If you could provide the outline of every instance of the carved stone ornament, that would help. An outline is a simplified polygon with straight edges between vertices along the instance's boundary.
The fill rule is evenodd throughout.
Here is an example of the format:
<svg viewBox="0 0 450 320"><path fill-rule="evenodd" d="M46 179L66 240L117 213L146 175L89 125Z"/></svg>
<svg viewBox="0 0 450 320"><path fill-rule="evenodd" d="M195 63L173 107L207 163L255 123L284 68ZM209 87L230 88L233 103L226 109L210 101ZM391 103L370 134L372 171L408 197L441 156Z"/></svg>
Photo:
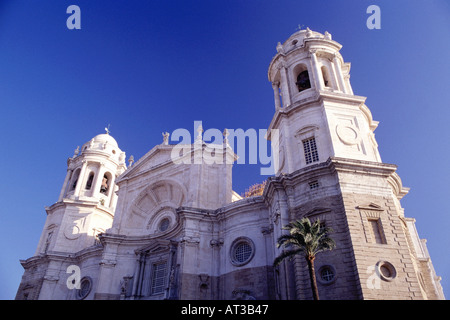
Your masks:
<svg viewBox="0 0 450 320"><path fill-rule="evenodd" d="M221 247L224 243L223 239L211 239L210 244L211 247Z"/></svg>
<svg viewBox="0 0 450 320"><path fill-rule="evenodd" d="M284 53L284 50L282 45L279 41L276 48L276 49L278 53Z"/></svg>
<svg viewBox="0 0 450 320"><path fill-rule="evenodd" d="M80 228L76 225L68 225L64 230L64 236L69 240L75 240L79 238L81 234L80 232Z"/></svg>
<svg viewBox="0 0 450 320"><path fill-rule="evenodd" d="M340 140L345 144L350 145L354 145L359 143L361 139L361 136L358 129L354 126L338 124L336 127L336 132Z"/></svg>
<svg viewBox="0 0 450 320"><path fill-rule="evenodd" d="M254 296L253 298L253 294L250 290L244 289L239 289L241 288L233 290L232 294L234 299L237 300L255 300Z"/></svg>

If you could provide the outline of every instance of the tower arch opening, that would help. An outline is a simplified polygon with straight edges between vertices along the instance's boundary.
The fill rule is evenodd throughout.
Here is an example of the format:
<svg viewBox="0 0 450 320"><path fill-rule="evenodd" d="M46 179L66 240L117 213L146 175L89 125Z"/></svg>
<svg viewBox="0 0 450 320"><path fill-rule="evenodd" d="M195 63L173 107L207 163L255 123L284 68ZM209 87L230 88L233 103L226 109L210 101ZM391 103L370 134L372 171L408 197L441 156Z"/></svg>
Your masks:
<svg viewBox="0 0 450 320"><path fill-rule="evenodd" d="M72 176L70 187L70 190L68 191L74 191L77 185L81 169L82 168L79 168L75 170Z"/></svg>
<svg viewBox="0 0 450 320"><path fill-rule="evenodd" d="M94 178L94 173L92 170L89 174L85 187L86 190L91 190Z"/></svg>
<svg viewBox="0 0 450 320"><path fill-rule="evenodd" d="M330 88L332 87L332 83L331 83L329 74L328 69L326 66L322 66L321 69L322 76L323 82L325 87Z"/></svg>
<svg viewBox="0 0 450 320"><path fill-rule="evenodd" d="M307 66L304 64L300 64L296 66L295 66L293 70L294 72L294 76L296 80L295 84L296 84L299 93L307 89L311 88L311 86L309 74Z"/></svg>
<svg viewBox="0 0 450 320"><path fill-rule="evenodd" d="M109 190L112 178L112 176L110 172L105 172L103 176L100 188L100 193L105 194L103 195L108 195L108 190Z"/></svg>

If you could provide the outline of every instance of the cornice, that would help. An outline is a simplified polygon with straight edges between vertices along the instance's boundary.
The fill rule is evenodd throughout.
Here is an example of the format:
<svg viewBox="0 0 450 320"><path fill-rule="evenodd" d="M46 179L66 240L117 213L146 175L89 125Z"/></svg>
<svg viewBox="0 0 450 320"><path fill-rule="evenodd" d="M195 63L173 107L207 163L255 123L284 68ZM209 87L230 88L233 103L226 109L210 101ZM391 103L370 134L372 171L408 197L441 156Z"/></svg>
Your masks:
<svg viewBox="0 0 450 320"><path fill-rule="evenodd" d="M350 159L348 158L332 157L326 162L329 162L332 168L337 171L347 171L351 172L367 174L372 175L381 175L387 177L391 175L397 170L397 165L378 162Z"/></svg>
<svg viewBox="0 0 450 320"><path fill-rule="evenodd" d="M90 208L94 208L105 213L111 217L115 216L114 215L114 211L106 207L99 205L99 203L98 199L92 200L74 200L66 198L65 198L61 201L57 202L50 206L45 208L47 215L51 214L56 210L60 208L64 208L68 206L68 205L72 206L76 206Z"/></svg>
<svg viewBox="0 0 450 320"><path fill-rule="evenodd" d="M305 91L300 93L303 99L296 100L286 107L278 109L275 113L272 119L267 132L268 140L271 140L271 129L280 127L278 126L282 118L286 118L292 116L294 113L308 108L321 107L323 103L328 101L335 102L344 103L355 106L361 110L368 120L371 128L373 131L377 126L379 122L373 121L371 113L367 106L364 105L367 98L363 96L352 95L339 92L332 92L324 90L318 91L313 88L311 88L309 92Z"/></svg>

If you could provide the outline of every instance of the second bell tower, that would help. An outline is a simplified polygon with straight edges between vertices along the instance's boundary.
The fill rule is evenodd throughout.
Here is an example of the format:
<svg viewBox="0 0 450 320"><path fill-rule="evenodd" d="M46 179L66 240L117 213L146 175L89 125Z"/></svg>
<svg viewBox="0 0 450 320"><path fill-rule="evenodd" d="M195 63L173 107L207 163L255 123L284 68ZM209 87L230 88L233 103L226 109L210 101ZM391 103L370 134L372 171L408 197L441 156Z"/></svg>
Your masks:
<svg viewBox="0 0 450 320"><path fill-rule="evenodd" d="M98 240L97 236L111 227L117 200L115 179L126 169L125 160L125 153L120 150L115 139L107 133L96 136L80 148L78 146L73 156L67 160L68 167L66 176L57 202L46 209L47 213L47 220L35 255L52 252L75 252L96 244Z"/></svg>
<svg viewBox="0 0 450 320"><path fill-rule="evenodd" d="M270 63L268 77L274 90L275 114L269 129L279 129L279 136L280 164L278 172L289 173L316 163L325 161L330 157L338 157L377 162L381 162L377 144L373 133L379 123L374 121L370 111L365 104L366 97L354 95L349 81L350 63L345 63L339 51L342 46L332 39L331 35L326 31L323 35L308 29L295 32L284 44L278 43L277 48L277 53Z"/></svg>

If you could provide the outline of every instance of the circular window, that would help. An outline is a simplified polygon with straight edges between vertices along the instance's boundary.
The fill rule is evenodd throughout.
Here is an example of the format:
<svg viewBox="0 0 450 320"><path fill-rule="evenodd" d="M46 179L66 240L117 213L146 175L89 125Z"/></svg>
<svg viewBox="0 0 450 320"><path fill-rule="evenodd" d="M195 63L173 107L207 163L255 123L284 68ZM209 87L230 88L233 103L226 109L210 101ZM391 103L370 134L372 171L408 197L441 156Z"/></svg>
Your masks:
<svg viewBox="0 0 450 320"><path fill-rule="evenodd" d="M167 230L170 224L170 220L167 218L163 218L165 219L162 219L159 225L159 231L163 232Z"/></svg>
<svg viewBox="0 0 450 320"><path fill-rule="evenodd" d="M250 257L252 253L252 247L247 243L244 242L239 244L235 247L234 254L234 260L238 262L238 263L242 263L248 260Z"/></svg>
<svg viewBox="0 0 450 320"><path fill-rule="evenodd" d="M79 299L81 300L86 298L90 292L92 287L92 281L90 277L85 277L81 279L80 284L80 289L77 290L76 295L77 299Z"/></svg>
<svg viewBox="0 0 450 320"><path fill-rule="evenodd" d="M231 253L230 251L231 260L232 264L236 266L241 266L246 264L253 258L254 254L254 245L252 241L248 238L237 238L233 243L231 247Z"/></svg>
<svg viewBox="0 0 450 320"><path fill-rule="evenodd" d="M390 263L386 261L380 261L377 263L378 273L380 277L380 278L386 281L392 281L396 276L396 270L394 266Z"/></svg>
<svg viewBox="0 0 450 320"><path fill-rule="evenodd" d="M320 266L318 273L320 274L319 275L318 279L320 283L325 284L329 284L333 283L336 279L336 271L333 266L329 265L325 265L321 267Z"/></svg>

